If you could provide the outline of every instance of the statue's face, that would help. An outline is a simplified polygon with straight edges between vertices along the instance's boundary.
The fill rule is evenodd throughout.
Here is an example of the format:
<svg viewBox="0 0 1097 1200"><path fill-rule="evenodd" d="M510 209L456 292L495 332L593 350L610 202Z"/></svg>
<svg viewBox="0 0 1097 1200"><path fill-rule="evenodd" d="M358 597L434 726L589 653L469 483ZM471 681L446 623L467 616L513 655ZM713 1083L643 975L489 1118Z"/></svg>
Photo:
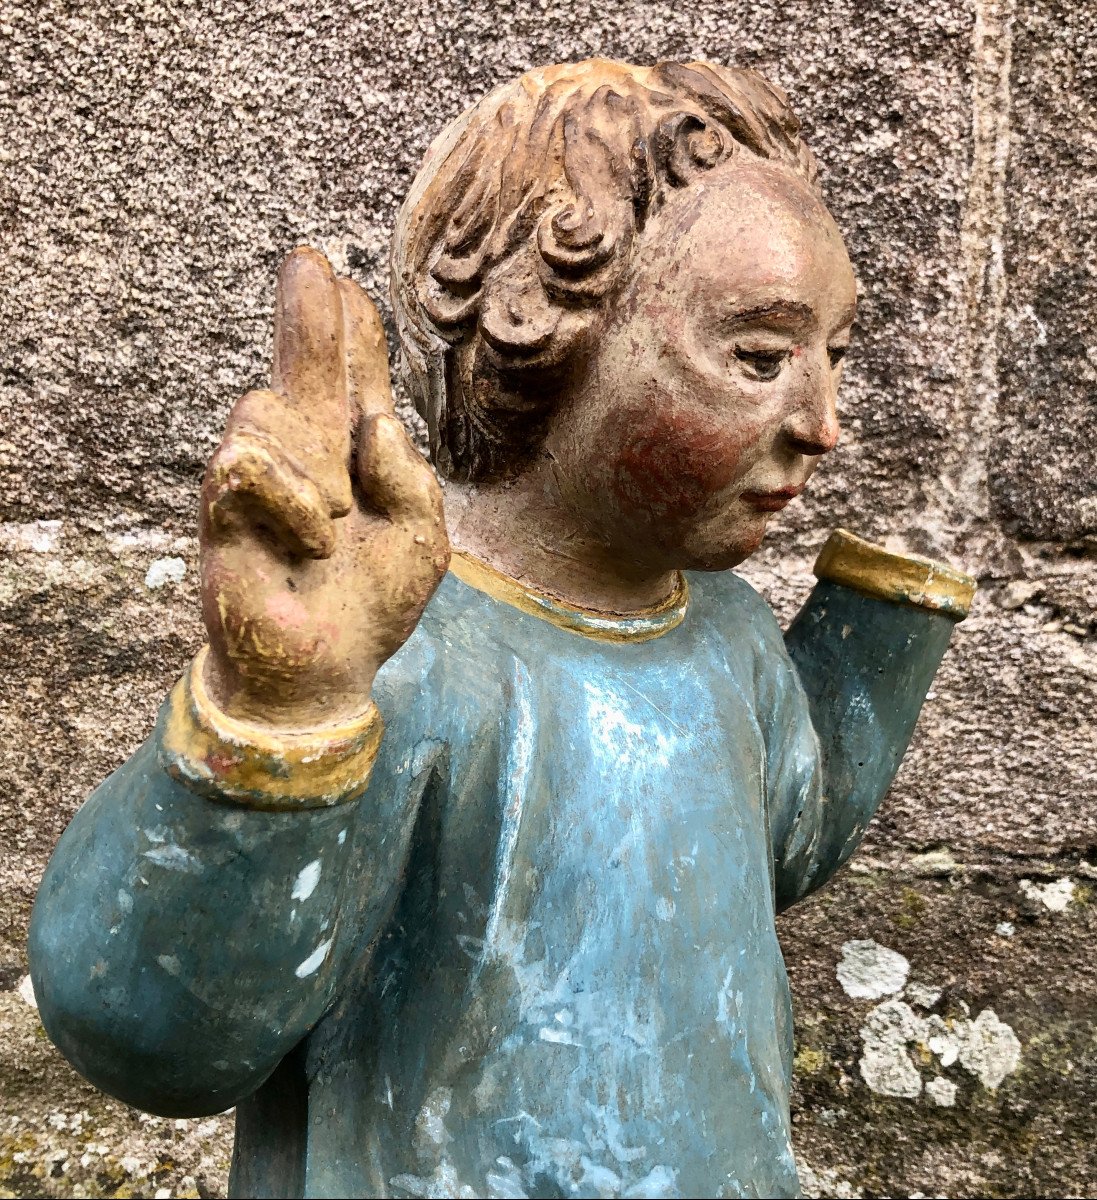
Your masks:
<svg viewBox="0 0 1097 1200"><path fill-rule="evenodd" d="M607 314L588 364L553 421L545 443L566 501L591 531L617 555L649 568L727 569L758 548L770 517L797 495L839 435L835 399L856 302L855 280L840 234L821 202L789 170L767 164L731 161L677 195L641 233L630 280Z"/></svg>

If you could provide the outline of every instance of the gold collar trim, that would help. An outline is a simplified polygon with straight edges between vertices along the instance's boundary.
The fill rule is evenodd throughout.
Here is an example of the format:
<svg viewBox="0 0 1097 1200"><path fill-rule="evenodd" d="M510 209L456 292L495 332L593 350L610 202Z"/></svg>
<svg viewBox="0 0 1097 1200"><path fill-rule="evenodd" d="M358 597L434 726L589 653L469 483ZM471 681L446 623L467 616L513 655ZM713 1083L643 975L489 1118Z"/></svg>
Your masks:
<svg viewBox="0 0 1097 1200"><path fill-rule="evenodd" d="M689 600L688 582L679 571L676 586L668 598L657 605L627 614L611 614L574 605L550 596L506 575L466 552L453 551L449 571L463 582L497 600L573 633L597 640L620 643L652 640L666 634L681 624L686 614Z"/></svg>

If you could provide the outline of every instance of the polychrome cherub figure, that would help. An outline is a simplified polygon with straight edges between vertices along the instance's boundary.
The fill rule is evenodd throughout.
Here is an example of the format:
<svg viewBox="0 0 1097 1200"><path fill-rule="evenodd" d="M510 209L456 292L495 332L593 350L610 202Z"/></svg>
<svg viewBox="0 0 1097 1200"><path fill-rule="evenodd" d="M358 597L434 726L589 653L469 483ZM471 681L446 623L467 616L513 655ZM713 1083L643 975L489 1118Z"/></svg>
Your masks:
<svg viewBox="0 0 1097 1200"><path fill-rule="evenodd" d="M488 96L435 141L404 205L393 247L393 296L408 386L424 418L446 497L392 415L381 323L362 291L307 248L290 255L279 277L272 387L238 401L202 489L203 612L210 641L165 703L155 733L83 806L61 840L39 894L30 941L34 982L46 1030L84 1075L129 1103L163 1114L198 1115L237 1105L234 1196L790 1196L798 1191L789 1127L792 1016L774 914L822 885L852 852L891 781L971 583L953 571L836 534L816 566L820 582L786 637L759 596L730 570L758 548L771 515L797 495L838 437L835 399L855 310L854 275L784 96L754 74L697 63L644 68L598 60L536 71Z"/></svg>

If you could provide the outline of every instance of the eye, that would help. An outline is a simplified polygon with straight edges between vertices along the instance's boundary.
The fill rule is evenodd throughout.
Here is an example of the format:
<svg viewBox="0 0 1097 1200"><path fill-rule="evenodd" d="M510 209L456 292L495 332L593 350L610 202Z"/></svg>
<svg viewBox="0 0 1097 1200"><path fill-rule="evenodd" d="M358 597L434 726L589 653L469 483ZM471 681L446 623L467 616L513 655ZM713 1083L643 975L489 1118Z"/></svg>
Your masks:
<svg viewBox="0 0 1097 1200"><path fill-rule="evenodd" d="M787 356L784 351L756 350L751 350L738 346L735 350L735 357L746 368L746 372L750 377L763 381L771 381L777 378L781 371L784 361Z"/></svg>
<svg viewBox="0 0 1097 1200"><path fill-rule="evenodd" d="M831 367L835 370L840 365L848 350L848 346L837 346L828 348L828 354Z"/></svg>

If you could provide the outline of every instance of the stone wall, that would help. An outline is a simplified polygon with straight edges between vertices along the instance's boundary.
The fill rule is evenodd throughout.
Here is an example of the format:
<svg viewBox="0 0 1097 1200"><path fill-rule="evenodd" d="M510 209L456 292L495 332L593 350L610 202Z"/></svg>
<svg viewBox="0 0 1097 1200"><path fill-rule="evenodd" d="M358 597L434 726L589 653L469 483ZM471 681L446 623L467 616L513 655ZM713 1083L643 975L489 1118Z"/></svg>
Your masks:
<svg viewBox="0 0 1097 1200"><path fill-rule="evenodd" d="M232 399L265 375L276 263L296 242L311 241L382 298L392 214L434 130L492 85L536 64L599 54L642 60L698 57L757 67L788 90L804 120L861 279L862 316L846 379L843 444L747 572L787 619L808 589L813 554L833 525L965 565L982 580L973 615L959 629L896 785L853 868L781 921L797 1010L796 1133L808 1191L826 1195L1076 1195L1097 1192L1097 1162L1089 1117L1097 1100L1095 924L1097 595L1097 202L1097 6L1054 0L748 0L586 4L329 0L17 0L0 11L0 230L0 619L3 623L0 1002L0 1195L223 1195L231 1121L159 1122L96 1096L47 1045L29 1002L23 944L29 907L49 850L83 796L146 735L158 701L202 639L196 610L195 499L200 474Z"/></svg>

